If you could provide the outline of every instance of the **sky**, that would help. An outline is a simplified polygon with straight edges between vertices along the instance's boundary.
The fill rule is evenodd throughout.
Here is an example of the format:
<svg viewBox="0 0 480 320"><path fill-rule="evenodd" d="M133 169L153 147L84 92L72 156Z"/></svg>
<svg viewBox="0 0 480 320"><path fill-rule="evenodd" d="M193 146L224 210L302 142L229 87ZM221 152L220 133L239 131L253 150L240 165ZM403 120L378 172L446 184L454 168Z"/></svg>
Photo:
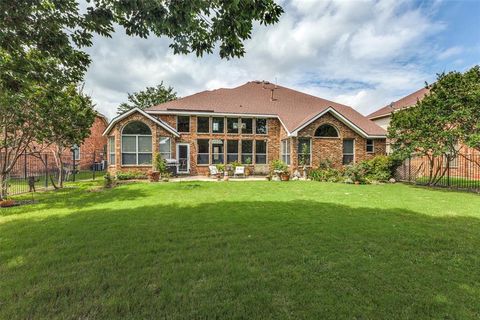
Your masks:
<svg viewBox="0 0 480 320"><path fill-rule="evenodd" d="M346 0L335 1L313 0L276 0L286 10L277 24L270 26L255 25L251 38L245 42L247 52L243 58L223 60L216 54L197 57L193 54L176 56L168 46L172 42L167 38L150 37L146 39L127 36L119 26L111 39L95 35L93 46L87 49L92 61L86 76L85 91L92 97L97 109L111 119L115 116L118 105L127 100L127 94L158 84L162 81L175 89L179 96L185 96L204 90L235 87L254 80L264 80L351 106L365 115L422 87L425 83L434 81L437 73L455 70L464 71L480 62L480 0L438 1L382 0L374 1Z"/></svg>

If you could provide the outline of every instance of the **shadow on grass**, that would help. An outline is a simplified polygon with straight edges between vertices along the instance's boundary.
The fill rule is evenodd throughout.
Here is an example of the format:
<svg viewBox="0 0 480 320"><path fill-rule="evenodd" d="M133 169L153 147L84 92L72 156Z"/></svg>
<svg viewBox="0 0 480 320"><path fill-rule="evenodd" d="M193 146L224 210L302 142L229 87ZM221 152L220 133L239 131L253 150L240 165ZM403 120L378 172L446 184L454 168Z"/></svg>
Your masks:
<svg viewBox="0 0 480 320"><path fill-rule="evenodd" d="M362 208L308 201L272 202L220 202L189 207L153 205L132 209L88 210L64 216L49 217L41 220L16 220L0 225L0 318L180 318L184 319L211 318L477 318L480 310L480 256L480 220L466 217L430 217L401 209L385 210Z"/></svg>

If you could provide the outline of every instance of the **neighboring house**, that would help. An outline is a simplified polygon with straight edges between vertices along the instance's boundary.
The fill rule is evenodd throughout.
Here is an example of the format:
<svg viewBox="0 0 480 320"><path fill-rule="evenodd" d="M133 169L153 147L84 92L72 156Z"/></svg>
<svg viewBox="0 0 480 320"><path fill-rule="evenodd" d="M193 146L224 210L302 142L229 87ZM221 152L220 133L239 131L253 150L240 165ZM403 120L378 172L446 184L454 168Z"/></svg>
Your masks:
<svg viewBox="0 0 480 320"><path fill-rule="evenodd" d="M108 137L108 152L109 170L114 173L118 171L139 170L146 171L150 169L154 152L159 152L164 159L178 159L180 173L195 175L200 174L207 174L209 165L236 161L254 165L256 173L268 173L268 164L275 159L282 159L293 170L299 167L299 153L304 151L309 167L318 167L322 161L331 161L334 166L338 167L370 158L379 154L385 154L386 131L350 107L266 82L254 81L235 88L205 91L149 108L145 110L133 109L113 119L103 134Z"/></svg>
<svg viewBox="0 0 480 320"><path fill-rule="evenodd" d="M368 118L387 131L390 124L392 114L397 111L415 106L417 102L423 99L429 92L429 88L423 88L387 105L368 115L367 118ZM465 177L471 177L480 178L480 173L475 162L480 161L480 152L461 143L459 143L457 149L462 156L452 160L449 165L452 174ZM389 140L387 139L386 149L388 154L391 153ZM446 166L445 161L439 160L439 165ZM416 159L417 162L421 162L425 159Z"/></svg>
<svg viewBox="0 0 480 320"><path fill-rule="evenodd" d="M100 163L104 160L106 160L105 153L107 145L107 138L103 134L108 125L108 120L105 116L98 112L97 115L90 129L90 135L84 140L80 146L74 148L73 152L70 150L66 151L62 154L62 158L65 164L69 165L73 164L72 158L75 158L75 165L78 170L91 170L93 163ZM43 152L53 159L49 162L54 163L53 154L54 147L53 146L45 148Z"/></svg>

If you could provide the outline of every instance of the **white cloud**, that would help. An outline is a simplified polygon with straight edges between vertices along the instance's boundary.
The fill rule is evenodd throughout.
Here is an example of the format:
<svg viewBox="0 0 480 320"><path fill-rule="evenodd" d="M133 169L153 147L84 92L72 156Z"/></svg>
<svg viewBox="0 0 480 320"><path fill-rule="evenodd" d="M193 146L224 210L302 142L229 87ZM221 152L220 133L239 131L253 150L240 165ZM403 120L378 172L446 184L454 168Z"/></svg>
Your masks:
<svg viewBox="0 0 480 320"><path fill-rule="evenodd" d="M251 40L246 42L247 54L241 59L221 60L215 54L198 58L193 55L174 55L168 47L169 39L151 38L147 40L128 37L119 29L112 39L95 37L94 46L89 49L93 62L87 76L86 87L100 110L110 117L115 115L117 105L126 100L127 92L133 92L163 81L174 88L182 96L203 90L221 87L233 87L250 80L263 79L274 81L276 77L280 84L354 106L361 112L367 113L422 86L425 80L430 80L435 76L424 72L423 64L430 59L456 54L455 49L448 49L440 55L429 39L444 28L443 24L433 21L428 13L433 7L417 7L409 1L331 1L294 0L281 2L286 12L277 25L267 27L256 25Z"/></svg>
<svg viewBox="0 0 480 320"><path fill-rule="evenodd" d="M463 48L459 46L453 46L455 47L451 47L439 53L438 58L442 60L444 60L458 55L462 53L463 52Z"/></svg>

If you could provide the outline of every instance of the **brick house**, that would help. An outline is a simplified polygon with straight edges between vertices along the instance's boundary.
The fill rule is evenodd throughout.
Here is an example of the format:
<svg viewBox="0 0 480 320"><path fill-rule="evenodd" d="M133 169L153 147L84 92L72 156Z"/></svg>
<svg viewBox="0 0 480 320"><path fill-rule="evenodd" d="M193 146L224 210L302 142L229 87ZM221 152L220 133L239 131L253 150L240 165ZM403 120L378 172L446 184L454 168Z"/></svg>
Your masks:
<svg viewBox="0 0 480 320"><path fill-rule="evenodd" d="M390 124L392 114L400 110L415 106L418 101L422 100L425 96L429 94L429 88L422 88L398 100L380 108L366 117L387 131ZM461 156L458 157L450 162L449 166L450 174L459 177L468 177L478 179L480 179L480 169L477 167L480 160L480 153L478 150L471 148L460 142L458 144L458 151ZM411 160L412 167L420 167L425 160L422 158L416 158ZM435 168L439 166L446 166L446 159L437 159L436 162ZM387 138L386 145L386 149L387 153L391 153L389 140ZM428 167L424 167L422 175L428 175Z"/></svg>
<svg viewBox="0 0 480 320"><path fill-rule="evenodd" d="M309 167L318 167L322 161L329 160L335 167L339 167L385 153L386 131L350 107L266 82L254 81L232 89L221 89L206 91L148 108L144 111L139 109L133 109L113 119L103 133L108 139L108 152L109 170L113 172L134 170L149 171L151 167L153 153L158 152L166 159L176 159L179 163L179 172L192 175L203 175L208 173L208 166L213 164L239 162L253 165L255 173L267 173L269 164L272 160L280 159L287 163L292 171L299 167L299 153L304 151Z"/></svg>

